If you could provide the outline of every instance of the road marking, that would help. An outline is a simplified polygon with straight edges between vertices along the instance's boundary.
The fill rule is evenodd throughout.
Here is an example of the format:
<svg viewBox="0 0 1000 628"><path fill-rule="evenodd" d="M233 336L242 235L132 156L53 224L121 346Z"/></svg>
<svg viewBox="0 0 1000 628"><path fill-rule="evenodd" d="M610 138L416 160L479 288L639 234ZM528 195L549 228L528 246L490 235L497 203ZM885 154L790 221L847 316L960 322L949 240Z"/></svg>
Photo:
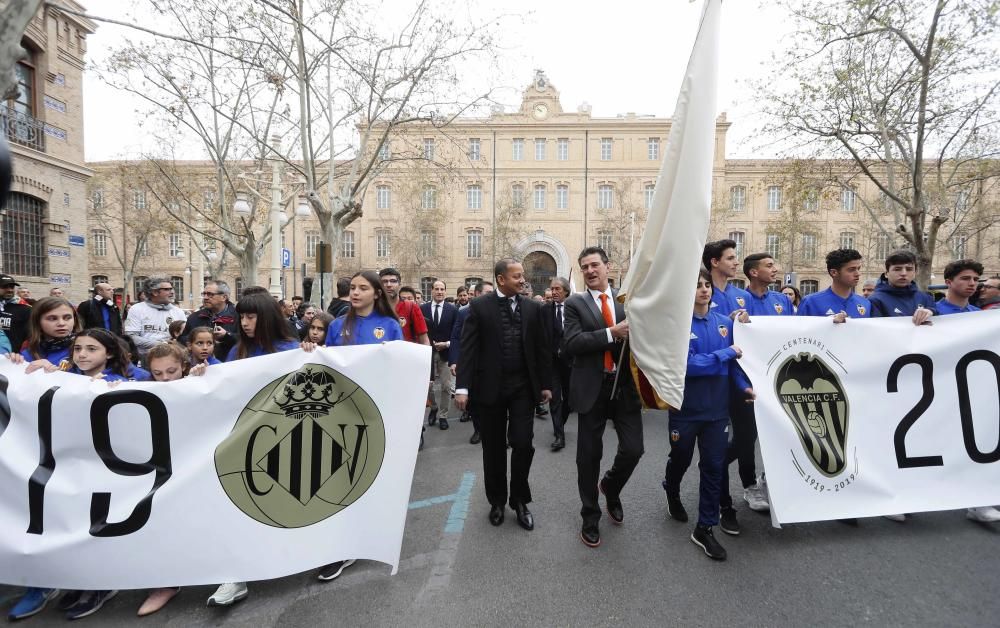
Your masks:
<svg viewBox="0 0 1000 628"><path fill-rule="evenodd" d="M451 502L452 506L445 524L445 533L461 533L464 527L464 523L468 513L469 502L473 486L475 482L475 472L465 472L457 491L452 494L410 502L408 506L408 510L413 510Z"/></svg>
<svg viewBox="0 0 1000 628"><path fill-rule="evenodd" d="M460 485L454 494L411 503L409 508L413 509L451 501L452 506L445 524L444 531L440 545L434 554L430 577L416 596L415 604L419 606L428 602L431 597L438 593L446 591L449 585L454 563L456 559L465 522L468 512L470 496L475 482L475 472L466 472L463 476Z"/></svg>

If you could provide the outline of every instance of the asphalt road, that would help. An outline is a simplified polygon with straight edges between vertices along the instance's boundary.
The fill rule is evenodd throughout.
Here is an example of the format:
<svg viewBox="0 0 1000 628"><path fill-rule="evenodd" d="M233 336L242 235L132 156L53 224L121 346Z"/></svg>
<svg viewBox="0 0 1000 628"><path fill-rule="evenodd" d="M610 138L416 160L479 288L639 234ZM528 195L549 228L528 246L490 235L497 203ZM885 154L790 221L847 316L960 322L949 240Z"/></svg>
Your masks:
<svg viewBox="0 0 1000 628"><path fill-rule="evenodd" d="M626 523L619 528L602 519L603 546L590 550L579 541L579 506L574 458L575 416L567 428L569 446L559 453L550 453L551 425L536 420L536 451L532 473L536 529L530 533L518 528L511 511L501 528L490 527L482 489L480 448L467 443L472 424L453 422L450 431L428 430L426 447L418 459L399 573L391 577L387 566L362 560L330 584L318 582L311 573L251 584L251 597L228 610L204 607L213 587L187 587L161 613L139 620L134 616L145 594L138 591L122 592L98 614L81 621L100 626L490 626L513 625L544 626L990 626L1000 614L1000 528L973 523L955 511L919 515L902 524L882 519L864 519L857 528L834 522L771 527L769 517L738 506L743 533L737 539L717 532L730 557L725 563L712 562L689 540L690 525L667 520L660 481L668 447L665 414L652 411L645 416L645 455L623 495ZM692 464L681 494L690 514L697 510L697 468ZM431 503L425 500L458 492L464 481L472 483L467 520L454 499ZM49 609L24 624L65 625L59 613ZM19 590L0 586L4 612ZM610 428L605 438L605 452L614 452L616 437Z"/></svg>

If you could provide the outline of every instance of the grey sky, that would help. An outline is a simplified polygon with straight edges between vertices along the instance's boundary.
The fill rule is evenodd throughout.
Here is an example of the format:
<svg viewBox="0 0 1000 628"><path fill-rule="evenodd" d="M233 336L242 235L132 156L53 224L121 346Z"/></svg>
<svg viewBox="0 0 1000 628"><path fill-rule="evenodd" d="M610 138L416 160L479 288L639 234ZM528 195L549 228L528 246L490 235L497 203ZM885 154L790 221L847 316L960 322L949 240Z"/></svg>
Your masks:
<svg viewBox="0 0 1000 628"><path fill-rule="evenodd" d="M502 94L508 107L519 104L520 90L531 81L533 68L542 68L561 93L563 108L571 111L584 101L590 102L595 116L606 117L628 112L671 116L703 3L684 0L620 0L605 2L507 0L503 2L469 0L474 9L491 14L501 10L522 17L516 33L507 33L508 55L502 63L504 75L496 77L497 84L509 87ZM733 123L728 142L728 157L750 157L751 147L743 141L751 134L756 107L746 81L761 75L763 64L778 44L784 19L776 9L763 9L757 0L725 0L723 7L722 64L720 70L719 107ZM84 77L86 159L94 161L135 155L150 148L135 110L141 104L104 84L91 72ZM121 41L123 29L103 24L88 41L88 53L92 60L102 59L107 49ZM122 0L84 0L90 14L123 19Z"/></svg>

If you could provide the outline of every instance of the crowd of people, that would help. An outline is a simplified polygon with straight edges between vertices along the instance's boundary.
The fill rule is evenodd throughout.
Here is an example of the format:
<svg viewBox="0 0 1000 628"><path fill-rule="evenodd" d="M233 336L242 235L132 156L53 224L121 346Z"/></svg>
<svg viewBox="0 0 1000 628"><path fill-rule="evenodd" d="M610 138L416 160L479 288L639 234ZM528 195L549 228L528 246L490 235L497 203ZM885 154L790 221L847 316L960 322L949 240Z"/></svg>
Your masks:
<svg viewBox="0 0 1000 628"><path fill-rule="evenodd" d="M433 349L424 425L446 431L454 420L473 423L469 443L481 446L489 523L502 526L509 505L522 529L534 529L530 475L536 418L552 421L552 453L566 448L565 426L572 410L577 416L576 461L581 509L580 540L589 547L601 546L600 521L604 512L615 525L625 521L622 493L644 451L640 394L622 359L627 353L629 322L610 280L608 256L600 247L587 247L576 260L587 289L574 293L567 278L555 277L541 295L533 295L522 265L512 257L496 262L492 281L457 288L453 297L445 281L435 281L427 301L392 268L360 272L337 283L337 296L325 310L298 297L278 300L261 287L248 287L234 304L226 281L208 281L202 294L203 307L187 315L175 302L173 285L162 277L147 281L142 299L120 314L110 284L96 284L92 298L74 306L58 288L35 302L10 275L0 274L0 347L11 362L26 365L26 371L63 371L106 381L169 381L202 374L213 365L301 348L371 344L399 340L428 345ZM781 271L772 256L761 252L739 260L732 239L706 244L694 293L684 404L669 411L670 448L662 481L668 518L682 523L689 520L679 489L697 446L699 453L699 503L691 540L711 558L724 561L727 552L713 534L716 527L729 536L741 534L735 504L729 490L728 466L735 461L746 505L757 512L770 509L765 473L756 473L754 391L738 364L743 351L733 343L733 325L758 316L826 316L839 325L851 318L906 316L919 326L933 317L1000 307L1000 276L982 280L983 266L974 260L956 260L945 267L946 293L938 300L918 289L915 279L917 260L909 250L894 251L885 261L885 274L858 293L862 255L853 249L832 250L825 259L832 286L804 298L794 286L775 287ZM117 591L70 591L60 597L56 606L72 620L96 613ZM59 595L57 589L29 588L7 613L11 620L34 616ZM227 606L248 597L247 583L225 583L207 600L209 605ZM151 590L137 614L155 613L179 592L177 587ZM603 434L609 420L618 434L618 449L602 476ZM335 580L354 560L345 560L321 567L318 579ZM1000 510L972 507L966 516L980 522L1000 521ZM744 289L733 284L741 267L750 284Z"/></svg>

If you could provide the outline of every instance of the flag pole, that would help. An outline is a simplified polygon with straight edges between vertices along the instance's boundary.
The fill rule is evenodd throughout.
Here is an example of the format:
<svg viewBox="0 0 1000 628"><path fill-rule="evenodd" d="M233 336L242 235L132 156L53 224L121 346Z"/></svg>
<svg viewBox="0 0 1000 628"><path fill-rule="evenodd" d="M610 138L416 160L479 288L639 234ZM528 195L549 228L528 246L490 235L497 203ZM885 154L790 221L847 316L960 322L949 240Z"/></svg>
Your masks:
<svg viewBox="0 0 1000 628"><path fill-rule="evenodd" d="M626 338L623 344L622 350L617 363L611 396L612 400L614 398L616 393L619 379L622 368L622 362L628 350L628 344L629 346L628 338ZM629 298L627 292L624 296L623 306L626 305Z"/></svg>

